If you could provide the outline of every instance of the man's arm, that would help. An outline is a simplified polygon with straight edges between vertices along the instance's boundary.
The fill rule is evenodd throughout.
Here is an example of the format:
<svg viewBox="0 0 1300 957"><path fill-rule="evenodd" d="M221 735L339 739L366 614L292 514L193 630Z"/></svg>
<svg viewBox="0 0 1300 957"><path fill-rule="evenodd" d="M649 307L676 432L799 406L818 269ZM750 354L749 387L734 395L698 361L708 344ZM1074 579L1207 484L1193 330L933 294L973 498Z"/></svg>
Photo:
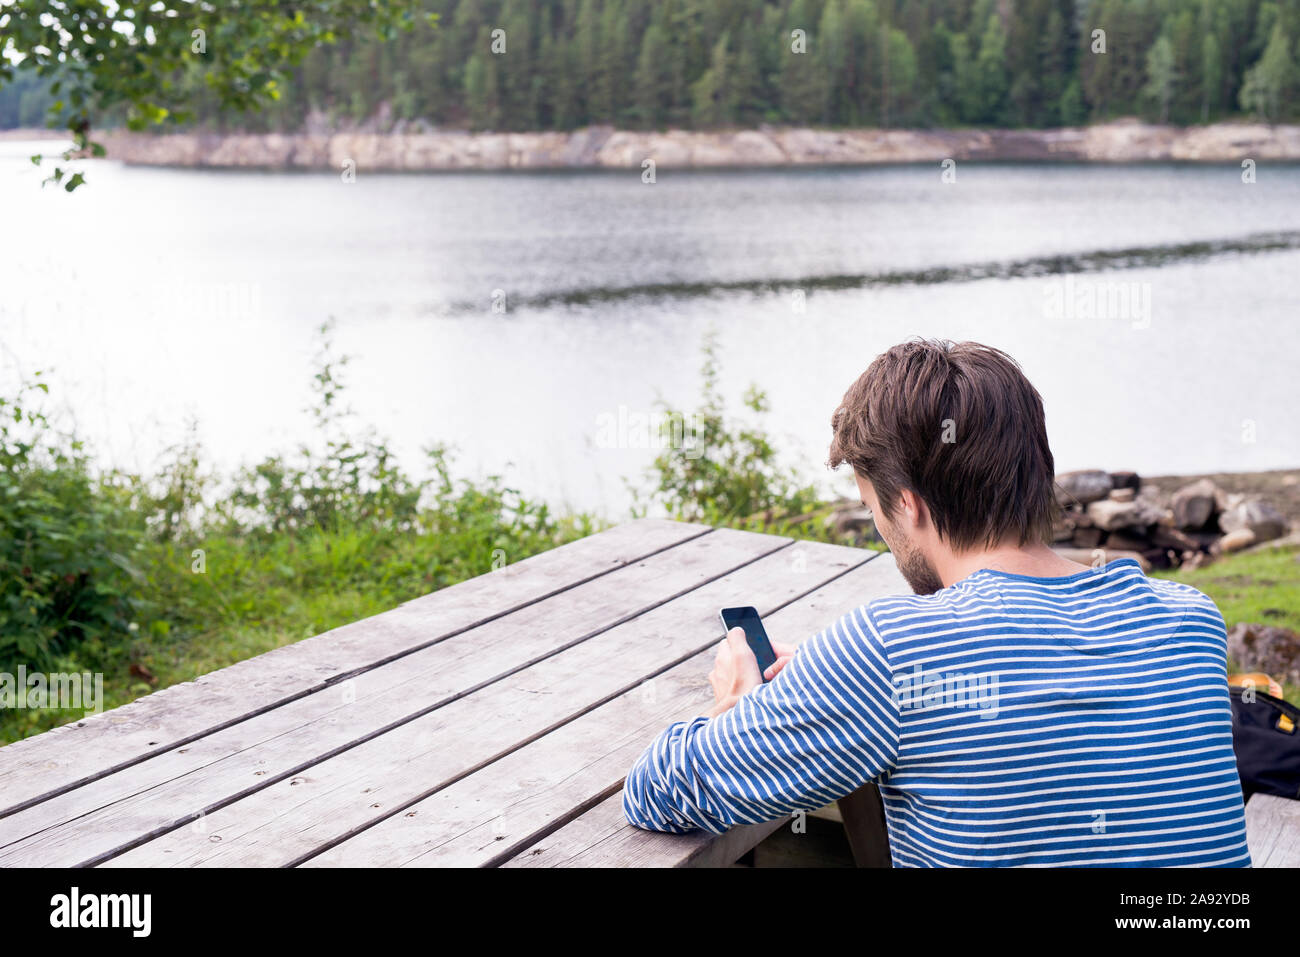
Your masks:
<svg viewBox="0 0 1300 957"><path fill-rule="evenodd" d="M677 833L700 829L720 834L736 824L772 821L799 809L814 810L838 799L895 767L900 727L886 653L865 608L857 609L801 646L776 678L740 697L735 706L715 717L700 717L671 725L642 754L627 777L623 793L623 810L629 822L644 829Z"/></svg>

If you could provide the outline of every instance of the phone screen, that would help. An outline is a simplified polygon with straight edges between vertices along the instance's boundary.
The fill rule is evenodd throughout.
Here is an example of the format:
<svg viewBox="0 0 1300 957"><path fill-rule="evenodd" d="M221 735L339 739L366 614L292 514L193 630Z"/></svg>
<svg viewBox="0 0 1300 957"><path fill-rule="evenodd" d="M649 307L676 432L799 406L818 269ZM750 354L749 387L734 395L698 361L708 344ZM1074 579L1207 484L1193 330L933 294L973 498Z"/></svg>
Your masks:
<svg viewBox="0 0 1300 957"><path fill-rule="evenodd" d="M776 656L756 609L752 607L737 607L721 609L721 617L726 632L738 626L744 630L749 647L754 652L761 675L776 660Z"/></svg>

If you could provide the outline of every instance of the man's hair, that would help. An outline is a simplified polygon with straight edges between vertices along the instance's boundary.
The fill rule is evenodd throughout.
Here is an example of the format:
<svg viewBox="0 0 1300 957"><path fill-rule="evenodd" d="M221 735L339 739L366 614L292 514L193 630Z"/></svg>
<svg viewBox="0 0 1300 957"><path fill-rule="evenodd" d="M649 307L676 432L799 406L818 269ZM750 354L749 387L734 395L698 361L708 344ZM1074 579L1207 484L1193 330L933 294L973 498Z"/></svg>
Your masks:
<svg viewBox="0 0 1300 957"><path fill-rule="evenodd" d="M886 518L893 516L901 489L910 489L925 502L937 531L954 550L964 551L981 544L990 548L1014 534L1022 546L1031 541L1050 542L1055 509L1053 457L1048 443L1041 397L1011 357L998 349L972 342L916 340L897 345L877 357L846 393L833 417L829 464L833 469L846 462L871 482Z"/></svg>

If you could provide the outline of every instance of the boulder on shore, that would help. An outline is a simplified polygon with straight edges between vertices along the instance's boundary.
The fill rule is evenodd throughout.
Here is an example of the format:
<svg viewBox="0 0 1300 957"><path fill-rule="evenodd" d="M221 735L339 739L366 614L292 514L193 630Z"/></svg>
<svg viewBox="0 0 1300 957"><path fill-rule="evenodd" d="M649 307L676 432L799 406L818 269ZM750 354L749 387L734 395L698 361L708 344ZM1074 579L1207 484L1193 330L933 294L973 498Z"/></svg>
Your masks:
<svg viewBox="0 0 1300 957"><path fill-rule="evenodd" d="M849 539L855 542L875 541L879 539L871 510L846 499L826 517L825 524L839 537Z"/></svg>
<svg viewBox="0 0 1300 957"><path fill-rule="evenodd" d="M1170 502L1174 515L1175 527L1187 531L1199 530L1206 525L1216 508L1218 489L1209 479L1200 479L1174 492Z"/></svg>
<svg viewBox="0 0 1300 957"><path fill-rule="evenodd" d="M1250 528L1240 528L1224 535L1218 540L1217 547L1223 554L1244 549L1256 544L1256 535Z"/></svg>
<svg viewBox="0 0 1300 957"><path fill-rule="evenodd" d="M1139 518L1140 510L1136 501L1117 501L1109 498L1091 502L1087 507L1087 514L1097 528L1108 531L1141 524Z"/></svg>
<svg viewBox="0 0 1300 957"><path fill-rule="evenodd" d="M1219 515L1219 524L1225 533L1229 533L1248 528L1254 535L1254 542L1263 542L1281 537L1287 530L1287 520L1275 507L1259 499L1250 499L1233 506Z"/></svg>
<svg viewBox="0 0 1300 957"><path fill-rule="evenodd" d="M1111 472L1110 474L1113 489L1131 489L1136 493L1142 490L1142 482L1140 477L1137 473L1130 471Z"/></svg>
<svg viewBox="0 0 1300 957"><path fill-rule="evenodd" d="M1256 671L1265 673L1283 683L1295 684L1300 683L1300 635L1286 628L1255 623L1238 623L1227 632L1227 650L1229 656L1241 670L1249 672Z"/></svg>
<svg viewBox="0 0 1300 957"><path fill-rule="evenodd" d="M1055 476L1057 502L1062 505L1078 504L1085 505L1104 499L1108 496L1113 486L1111 474L1102 470L1078 470Z"/></svg>

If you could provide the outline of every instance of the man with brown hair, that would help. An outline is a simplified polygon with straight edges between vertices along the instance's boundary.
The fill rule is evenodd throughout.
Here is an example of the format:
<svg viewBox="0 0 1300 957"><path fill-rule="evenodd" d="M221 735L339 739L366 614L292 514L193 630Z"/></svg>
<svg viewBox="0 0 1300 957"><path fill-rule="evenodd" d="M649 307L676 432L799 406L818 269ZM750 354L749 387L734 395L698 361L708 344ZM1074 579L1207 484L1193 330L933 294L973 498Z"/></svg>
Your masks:
<svg viewBox="0 0 1300 957"><path fill-rule="evenodd" d="M881 788L895 866L1249 866L1242 795L1232 745L1224 621L1211 599L1190 586L1146 577L1134 559L1120 558L1094 568L1066 560L1048 547L1056 498L1041 398L1009 355L978 343L911 341L888 350L851 386L832 418L831 466L851 465L861 496L915 595L877 599L854 610L794 651L783 647L765 685L741 631L731 631L710 676L717 702L709 714L667 728L635 763L623 790L624 814L636 826L661 831L724 830L823 806L873 781Z"/></svg>

